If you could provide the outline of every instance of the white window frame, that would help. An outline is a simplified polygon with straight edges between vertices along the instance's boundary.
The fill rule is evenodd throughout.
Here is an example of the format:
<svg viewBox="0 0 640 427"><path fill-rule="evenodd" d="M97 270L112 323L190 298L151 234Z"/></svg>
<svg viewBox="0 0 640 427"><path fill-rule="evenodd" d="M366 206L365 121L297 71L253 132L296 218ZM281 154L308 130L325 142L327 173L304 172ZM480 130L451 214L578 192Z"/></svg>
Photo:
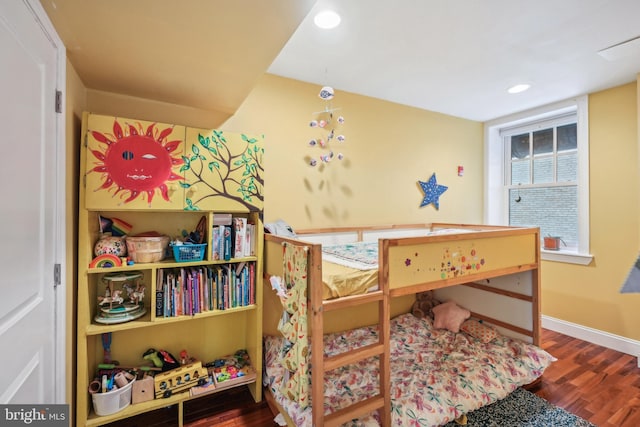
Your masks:
<svg viewBox="0 0 640 427"><path fill-rule="evenodd" d="M500 134L500 130L565 114L575 111L577 119L578 177L578 231L579 241L577 251L560 250L556 251L551 251L540 248L542 260L546 260L576 264L587 265L592 262L593 257L590 253L589 218L589 136L588 113L588 95L578 97L485 122L484 161L485 172L484 181L485 186L484 222L488 224L503 225L508 225L508 191L505 191L506 185L506 168L508 164L505 158L504 140Z"/></svg>

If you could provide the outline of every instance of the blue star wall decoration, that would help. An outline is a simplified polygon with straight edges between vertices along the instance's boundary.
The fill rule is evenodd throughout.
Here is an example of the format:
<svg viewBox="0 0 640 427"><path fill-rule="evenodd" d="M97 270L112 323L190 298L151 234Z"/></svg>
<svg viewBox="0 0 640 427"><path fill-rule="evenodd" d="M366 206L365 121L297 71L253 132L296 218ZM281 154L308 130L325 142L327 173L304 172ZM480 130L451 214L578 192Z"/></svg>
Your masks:
<svg viewBox="0 0 640 427"><path fill-rule="evenodd" d="M439 185L436 180L436 176L434 172L431 177L427 182L419 181L419 183L425 195L420 207L422 207L430 204L434 204L435 208L439 210L439 198L448 188L447 186Z"/></svg>

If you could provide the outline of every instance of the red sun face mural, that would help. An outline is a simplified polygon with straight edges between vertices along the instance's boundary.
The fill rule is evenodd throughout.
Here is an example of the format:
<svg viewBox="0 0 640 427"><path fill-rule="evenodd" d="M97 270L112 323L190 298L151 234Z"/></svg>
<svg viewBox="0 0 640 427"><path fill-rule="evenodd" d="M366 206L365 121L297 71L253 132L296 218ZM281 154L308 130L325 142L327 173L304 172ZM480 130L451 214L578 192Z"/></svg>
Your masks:
<svg viewBox="0 0 640 427"><path fill-rule="evenodd" d="M104 181L99 189L114 190L114 196L122 192L125 203L129 203L142 194L146 194L147 201L150 205L157 190L165 201L169 201L167 182L184 179L172 171L173 167L182 164L183 160L179 157L173 157L172 153L179 149L182 144L182 140L166 141L174 128L170 127L161 130L157 129L155 123L149 125L145 130L140 123L121 126L116 118L113 125L113 134L91 131L91 135L98 141L104 145L104 151L96 150L91 150L92 154L100 162L89 172L97 172L102 174Z"/></svg>

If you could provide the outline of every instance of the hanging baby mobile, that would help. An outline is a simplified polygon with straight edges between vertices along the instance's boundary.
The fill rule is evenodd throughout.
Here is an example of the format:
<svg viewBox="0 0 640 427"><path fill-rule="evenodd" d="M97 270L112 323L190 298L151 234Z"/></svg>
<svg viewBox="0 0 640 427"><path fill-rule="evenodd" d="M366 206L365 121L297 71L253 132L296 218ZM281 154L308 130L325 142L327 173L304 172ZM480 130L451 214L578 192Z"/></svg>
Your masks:
<svg viewBox="0 0 640 427"><path fill-rule="evenodd" d="M433 173L431 177L427 182L419 181L419 183L424 193L424 198L420 206L421 207L431 204L433 204L437 210L439 207L439 198L448 188L447 186L439 185L437 182L435 173Z"/></svg>
<svg viewBox="0 0 640 427"><path fill-rule="evenodd" d="M343 143L345 140L345 136L339 133L339 129L344 122L344 118L333 114L340 108L333 108L331 102L334 97L334 89L328 86L320 88L319 98L324 101L324 109L314 113L309 125L315 132L315 137L309 140L308 145L315 150L320 152L308 157L308 162L310 166L315 166L319 164L327 164L336 159L341 160L345 157L341 152L337 152L338 147L335 147L335 143Z"/></svg>

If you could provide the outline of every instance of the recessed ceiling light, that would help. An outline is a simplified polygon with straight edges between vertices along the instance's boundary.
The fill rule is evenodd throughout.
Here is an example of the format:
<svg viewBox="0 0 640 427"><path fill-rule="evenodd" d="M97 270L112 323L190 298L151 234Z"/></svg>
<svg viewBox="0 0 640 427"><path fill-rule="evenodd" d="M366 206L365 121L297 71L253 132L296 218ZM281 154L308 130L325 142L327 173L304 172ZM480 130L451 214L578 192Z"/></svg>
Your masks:
<svg viewBox="0 0 640 427"><path fill-rule="evenodd" d="M324 10L326 11L322 11L315 15L314 20L315 25L321 28L326 29L331 29L336 27L340 24L341 18L336 12L328 10Z"/></svg>
<svg viewBox="0 0 640 427"><path fill-rule="evenodd" d="M518 84L508 88L508 92L511 94L514 94L523 92L529 89L531 85L529 84Z"/></svg>

